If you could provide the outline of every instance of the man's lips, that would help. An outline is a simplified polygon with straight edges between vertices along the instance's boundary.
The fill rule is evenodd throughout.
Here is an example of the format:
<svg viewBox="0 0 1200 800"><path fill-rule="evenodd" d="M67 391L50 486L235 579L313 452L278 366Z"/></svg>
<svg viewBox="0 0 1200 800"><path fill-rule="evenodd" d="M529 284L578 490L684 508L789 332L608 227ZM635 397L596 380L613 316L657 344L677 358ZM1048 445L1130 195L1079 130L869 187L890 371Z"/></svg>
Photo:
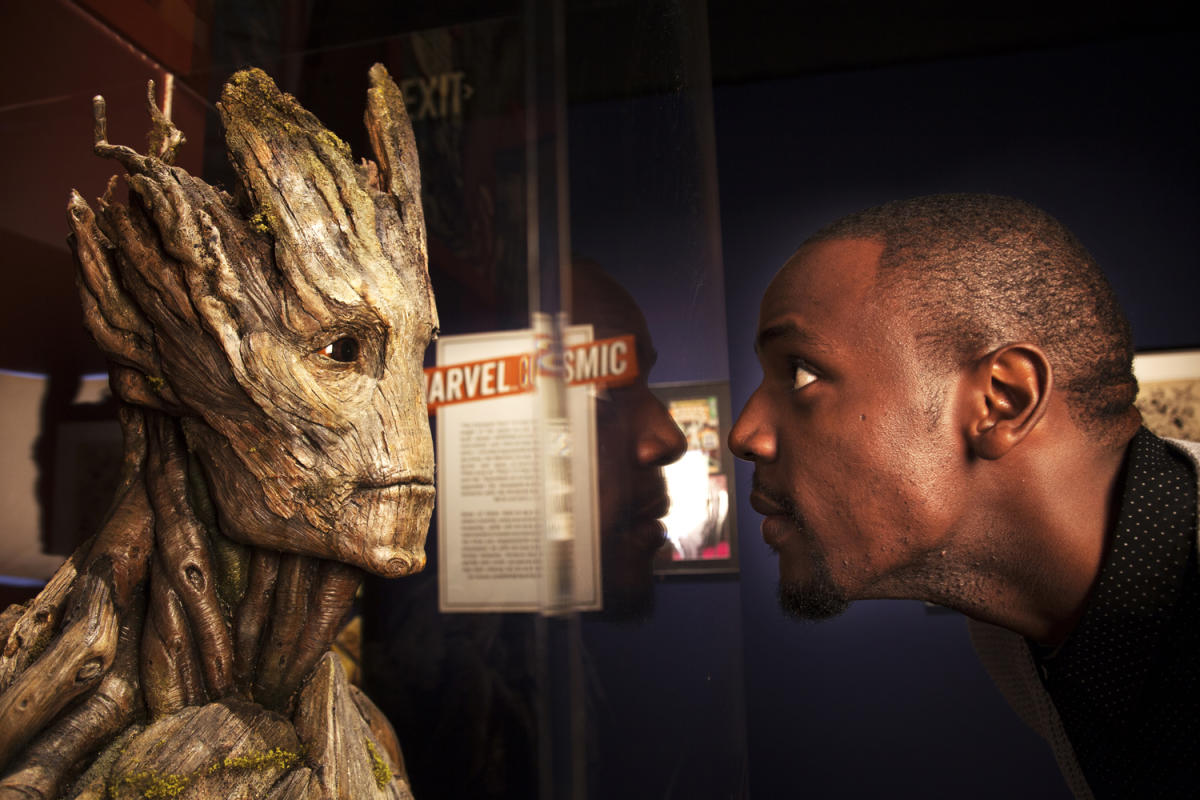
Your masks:
<svg viewBox="0 0 1200 800"><path fill-rule="evenodd" d="M764 518L761 525L761 531L764 542L774 551L779 552L798 530L794 520L791 516L784 514L775 514Z"/></svg>
<svg viewBox="0 0 1200 800"><path fill-rule="evenodd" d="M779 502L766 494L761 489L756 488L752 492L750 499L751 506L759 513L767 517L774 516L790 516L790 512Z"/></svg>
<svg viewBox="0 0 1200 800"><path fill-rule="evenodd" d="M763 485L756 477L750 500L753 508L765 517L761 526L764 541L772 550L779 551L790 537L799 529L798 518L788 502Z"/></svg>

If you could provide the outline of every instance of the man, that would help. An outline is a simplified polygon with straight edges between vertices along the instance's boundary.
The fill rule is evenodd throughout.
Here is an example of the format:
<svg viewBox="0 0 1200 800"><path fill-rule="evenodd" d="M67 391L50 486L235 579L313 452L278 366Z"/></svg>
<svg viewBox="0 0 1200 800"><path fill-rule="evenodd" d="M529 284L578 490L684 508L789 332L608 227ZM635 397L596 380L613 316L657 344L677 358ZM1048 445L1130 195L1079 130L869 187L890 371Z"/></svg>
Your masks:
<svg viewBox="0 0 1200 800"><path fill-rule="evenodd" d="M1140 426L1129 328L1103 275L1079 242L1056 219L1016 199L948 194L893 203L841 219L811 237L777 274L762 300L756 346L764 377L730 433L732 451L755 465L752 505L763 515L763 538L779 555L781 604L798 617L834 616L857 598L919 598L969 615L978 652L1013 706L1050 741L1069 785L1081 797L1193 797L1200 786L1200 685L1200 577L1197 573L1197 446L1159 440Z"/></svg>

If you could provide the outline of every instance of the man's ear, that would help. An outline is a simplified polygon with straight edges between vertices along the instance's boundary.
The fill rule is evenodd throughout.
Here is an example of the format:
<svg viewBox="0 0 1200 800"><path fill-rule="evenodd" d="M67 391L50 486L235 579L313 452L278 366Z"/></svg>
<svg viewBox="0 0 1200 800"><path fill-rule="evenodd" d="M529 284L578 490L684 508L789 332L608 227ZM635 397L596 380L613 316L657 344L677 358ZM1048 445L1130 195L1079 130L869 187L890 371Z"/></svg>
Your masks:
<svg viewBox="0 0 1200 800"><path fill-rule="evenodd" d="M1052 369L1044 352L1034 344L1016 343L998 348L977 361L970 369L967 379L968 400L967 404L966 435L971 452L982 458L992 460L1001 458L1024 439L1036 426L1047 410L1053 386Z"/></svg>

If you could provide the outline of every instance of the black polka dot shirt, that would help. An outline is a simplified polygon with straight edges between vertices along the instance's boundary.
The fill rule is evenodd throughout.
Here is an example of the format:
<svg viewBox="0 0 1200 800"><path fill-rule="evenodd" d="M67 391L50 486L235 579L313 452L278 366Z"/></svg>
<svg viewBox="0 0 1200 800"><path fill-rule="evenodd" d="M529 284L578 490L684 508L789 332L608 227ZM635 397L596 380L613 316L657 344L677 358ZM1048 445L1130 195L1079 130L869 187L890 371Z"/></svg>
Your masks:
<svg viewBox="0 0 1200 800"><path fill-rule="evenodd" d="M1143 428L1132 442L1124 472L1115 526L1102 569L1084 616L1069 638L1054 653L1036 653L1043 681L1059 713L1079 763L1096 798L1200 798L1200 576L1197 569L1197 480L1191 461Z"/></svg>

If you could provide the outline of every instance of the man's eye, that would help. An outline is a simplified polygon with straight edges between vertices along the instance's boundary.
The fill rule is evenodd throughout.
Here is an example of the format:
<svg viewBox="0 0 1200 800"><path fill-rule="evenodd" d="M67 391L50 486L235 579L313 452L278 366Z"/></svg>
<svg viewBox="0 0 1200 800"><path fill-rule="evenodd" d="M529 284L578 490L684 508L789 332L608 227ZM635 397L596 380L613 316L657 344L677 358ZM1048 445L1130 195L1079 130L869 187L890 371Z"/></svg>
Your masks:
<svg viewBox="0 0 1200 800"><path fill-rule="evenodd" d="M816 381L817 376L801 364L792 364L793 376L793 391L801 389Z"/></svg>
<svg viewBox="0 0 1200 800"><path fill-rule="evenodd" d="M349 336L344 336L327 345L321 350L321 354L336 361L345 363L355 361L359 356L360 348L358 340Z"/></svg>

